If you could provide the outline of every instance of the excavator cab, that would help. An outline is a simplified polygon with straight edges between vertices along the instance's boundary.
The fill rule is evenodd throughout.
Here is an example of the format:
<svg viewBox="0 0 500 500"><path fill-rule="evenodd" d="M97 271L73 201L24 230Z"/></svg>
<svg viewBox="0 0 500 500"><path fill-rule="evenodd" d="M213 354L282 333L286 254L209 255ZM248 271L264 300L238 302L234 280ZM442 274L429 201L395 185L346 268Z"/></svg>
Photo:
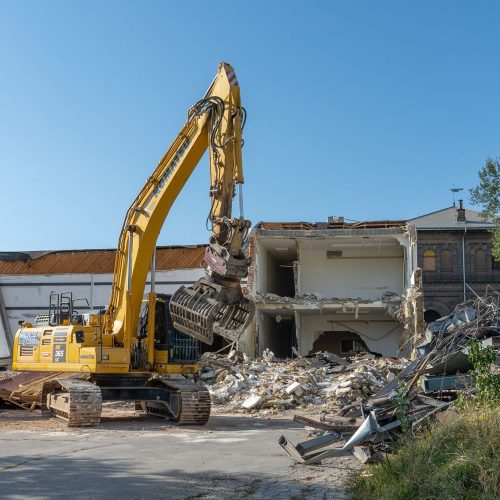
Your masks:
<svg viewBox="0 0 500 500"><path fill-rule="evenodd" d="M167 364L182 365L195 364L198 360L200 352L200 342L191 336L184 333L175 328L170 311L169 304L173 295L165 294L157 294L155 305L154 330L154 357L156 370L160 372L165 368ZM149 313L149 302L145 299L142 306L138 329L138 337L145 339L148 331Z"/></svg>

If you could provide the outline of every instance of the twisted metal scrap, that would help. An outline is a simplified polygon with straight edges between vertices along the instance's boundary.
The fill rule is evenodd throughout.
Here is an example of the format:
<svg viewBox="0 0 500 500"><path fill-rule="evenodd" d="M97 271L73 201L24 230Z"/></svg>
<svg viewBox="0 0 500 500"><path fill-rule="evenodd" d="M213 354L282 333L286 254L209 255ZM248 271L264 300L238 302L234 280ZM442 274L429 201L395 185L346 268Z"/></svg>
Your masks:
<svg viewBox="0 0 500 500"><path fill-rule="evenodd" d="M485 335L487 331L495 331L500 332L500 293L488 284L484 297L476 296L476 298L459 304L455 309L454 313L455 317L463 316L465 320L461 320L457 326L453 323L447 326L444 330L440 331L438 336L433 341L432 350L429 355L422 358L422 363L417 369L421 369L439 364L444 363L454 355L468 346L472 340L481 338Z"/></svg>

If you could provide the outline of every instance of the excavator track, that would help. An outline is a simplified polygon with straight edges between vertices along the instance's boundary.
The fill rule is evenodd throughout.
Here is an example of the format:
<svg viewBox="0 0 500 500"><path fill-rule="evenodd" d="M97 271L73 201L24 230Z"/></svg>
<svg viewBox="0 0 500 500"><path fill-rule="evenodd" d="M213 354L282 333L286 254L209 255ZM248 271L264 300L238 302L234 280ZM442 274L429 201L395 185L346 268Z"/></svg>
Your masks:
<svg viewBox="0 0 500 500"><path fill-rule="evenodd" d="M68 422L67 423L68 427L72 427L91 426L99 424L101 418L102 404L102 400L100 388L94 384L86 381L71 379L58 379L45 382L42 391L42 410Z"/></svg>
<svg viewBox="0 0 500 500"><path fill-rule="evenodd" d="M210 393L206 388L189 381L175 380L164 378L154 378L147 384L172 390L178 397L177 411L172 407L170 412L166 405L159 402L141 402L142 409L148 414L173 420L180 425L205 425L208 421L210 416L211 404Z"/></svg>

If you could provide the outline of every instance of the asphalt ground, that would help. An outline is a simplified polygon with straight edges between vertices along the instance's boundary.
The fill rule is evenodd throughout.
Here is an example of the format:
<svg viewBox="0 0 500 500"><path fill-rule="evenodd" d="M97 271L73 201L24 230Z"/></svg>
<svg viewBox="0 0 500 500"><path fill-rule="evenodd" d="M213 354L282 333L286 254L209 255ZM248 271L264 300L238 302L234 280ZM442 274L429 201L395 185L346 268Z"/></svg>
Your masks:
<svg viewBox="0 0 500 500"><path fill-rule="evenodd" d="M47 499L83 498L88 499L124 499L261 498L326 499L345 498L343 486L350 473L360 466L350 453L324 461L320 466L295 465L276 442L282 434L295 443L307 439L303 426L292 422L290 417L259 418L240 415L213 415L205 427L181 427L129 410L108 410L97 428L68 429L59 419L42 417L37 411L8 410L0 412L0 497L13 500L30 498Z"/></svg>

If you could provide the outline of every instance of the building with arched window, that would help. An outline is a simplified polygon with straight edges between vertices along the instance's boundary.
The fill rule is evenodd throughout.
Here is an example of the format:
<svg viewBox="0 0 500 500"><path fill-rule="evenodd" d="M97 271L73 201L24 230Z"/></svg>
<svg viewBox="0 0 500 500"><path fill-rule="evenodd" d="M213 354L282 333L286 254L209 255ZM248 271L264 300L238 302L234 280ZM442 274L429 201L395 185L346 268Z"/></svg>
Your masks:
<svg viewBox="0 0 500 500"><path fill-rule="evenodd" d="M492 259L492 233L493 223L482 218L479 212L463 208L461 199L458 206L454 206L411 219L408 223L416 228L417 236L417 261L423 272L423 281L425 316L426 321L431 321L450 313L457 304L474 296L474 292L480 295L484 293L488 284L500 290L500 262Z"/></svg>

